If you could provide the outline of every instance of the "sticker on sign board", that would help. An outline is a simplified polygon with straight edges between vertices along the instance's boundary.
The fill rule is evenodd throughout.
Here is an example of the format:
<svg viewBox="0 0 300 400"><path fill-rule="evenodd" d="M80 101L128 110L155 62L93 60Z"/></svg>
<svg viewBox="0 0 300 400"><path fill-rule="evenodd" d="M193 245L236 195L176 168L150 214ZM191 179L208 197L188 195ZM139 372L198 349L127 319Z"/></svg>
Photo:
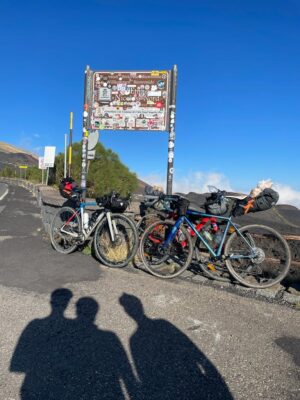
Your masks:
<svg viewBox="0 0 300 400"><path fill-rule="evenodd" d="M111 89L105 87L101 87L99 90L98 96L98 100L103 101L110 101L111 99Z"/></svg>
<svg viewBox="0 0 300 400"><path fill-rule="evenodd" d="M149 91L147 94L148 97L160 97L161 95L161 91Z"/></svg>

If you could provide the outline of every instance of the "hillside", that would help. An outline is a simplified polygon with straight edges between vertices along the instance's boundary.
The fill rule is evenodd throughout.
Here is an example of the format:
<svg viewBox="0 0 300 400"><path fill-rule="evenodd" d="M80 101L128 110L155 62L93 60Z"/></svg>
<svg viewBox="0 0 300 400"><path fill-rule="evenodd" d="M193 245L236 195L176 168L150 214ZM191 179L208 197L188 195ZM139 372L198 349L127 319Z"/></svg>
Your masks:
<svg viewBox="0 0 300 400"><path fill-rule="evenodd" d="M10 166L17 165L16 166L20 165L37 166L38 162L38 157L33 154L24 150L3 142L0 142L0 169L2 169L6 166Z"/></svg>

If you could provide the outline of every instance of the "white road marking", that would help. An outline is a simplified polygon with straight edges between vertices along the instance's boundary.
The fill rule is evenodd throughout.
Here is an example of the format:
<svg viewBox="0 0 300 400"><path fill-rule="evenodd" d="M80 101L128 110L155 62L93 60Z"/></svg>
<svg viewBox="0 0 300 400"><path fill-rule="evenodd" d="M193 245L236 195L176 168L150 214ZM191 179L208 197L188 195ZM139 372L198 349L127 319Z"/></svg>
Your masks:
<svg viewBox="0 0 300 400"><path fill-rule="evenodd" d="M6 188L6 190L2 195L1 197L0 195L0 202L3 198L4 200L4 198L8 193L8 188Z"/></svg>
<svg viewBox="0 0 300 400"><path fill-rule="evenodd" d="M11 239L15 238L12 236L0 236L0 242Z"/></svg>
<svg viewBox="0 0 300 400"><path fill-rule="evenodd" d="M4 206L0 206L0 214L3 210L4 212L5 207L6 208L5 204Z"/></svg>

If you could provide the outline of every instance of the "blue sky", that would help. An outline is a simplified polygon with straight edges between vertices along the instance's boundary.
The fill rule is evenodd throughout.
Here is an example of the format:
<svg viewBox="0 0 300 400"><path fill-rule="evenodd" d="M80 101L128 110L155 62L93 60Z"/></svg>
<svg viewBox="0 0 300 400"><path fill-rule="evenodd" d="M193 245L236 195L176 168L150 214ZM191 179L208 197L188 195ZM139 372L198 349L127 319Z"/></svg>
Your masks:
<svg viewBox="0 0 300 400"><path fill-rule="evenodd" d="M178 64L178 85L175 157L175 189L202 191L208 182L248 193L260 179L271 178L281 190L282 200L300 205L299 154L300 134L300 2L296 0L113 0L53 0L48 2L39 0L1 0L0 13L0 41L1 55L0 140L38 152L46 145L56 145L59 151L63 151L64 133L68 132L70 111L74 111L74 140L80 140L82 127L83 81L85 66L90 65L93 70L144 70L171 69L174 64ZM140 177L152 182L165 182L167 155L167 132L101 132L100 139L103 144L118 153L122 161Z"/></svg>

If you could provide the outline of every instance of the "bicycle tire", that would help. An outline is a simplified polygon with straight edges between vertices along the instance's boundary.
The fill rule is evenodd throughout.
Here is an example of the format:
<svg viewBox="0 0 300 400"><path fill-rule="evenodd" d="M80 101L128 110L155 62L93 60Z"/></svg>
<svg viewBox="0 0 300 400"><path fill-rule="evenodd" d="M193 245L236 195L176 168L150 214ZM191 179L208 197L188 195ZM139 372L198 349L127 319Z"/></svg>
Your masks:
<svg viewBox="0 0 300 400"><path fill-rule="evenodd" d="M61 207L55 215L51 223L50 232L50 237L52 245L56 251L62 254L69 254L75 251L78 246L77 240L72 236L62 232L61 231L62 226L66 223L73 214L75 214L75 210L70 207ZM77 213L72 220L72 222L66 226L68 232L76 234L80 234L81 227L80 218Z"/></svg>
<svg viewBox="0 0 300 400"><path fill-rule="evenodd" d="M182 240L175 237L169 247L164 253L160 253L163 240L175 223L174 221L159 221L152 224L146 229L140 241L139 254L145 268L150 274L163 279L169 279L180 275L188 268L192 260L193 254L193 244L190 235L184 226L180 225L180 233L182 235ZM176 266L180 256L185 255L182 265ZM183 247L183 242L185 242L185 246Z"/></svg>
<svg viewBox="0 0 300 400"><path fill-rule="evenodd" d="M111 214L111 219L116 223L118 234L115 241L112 243L107 217L104 217L97 226L94 237L94 246L96 257L105 265L112 268L121 268L126 266L132 260L136 253L138 246L138 236L135 223L128 217L122 214Z"/></svg>
<svg viewBox="0 0 300 400"><path fill-rule="evenodd" d="M253 288L268 288L282 281L288 273L291 261L291 254L288 243L275 229L262 225L248 225L239 229L240 233L250 235L255 245L251 244L252 250L246 244L245 240L236 232L229 237L225 245L224 252L226 265L231 275L239 282L245 286ZM252 255L253 259L236 260L228 258L236 252L245 252L246 255Z"/></svg>

